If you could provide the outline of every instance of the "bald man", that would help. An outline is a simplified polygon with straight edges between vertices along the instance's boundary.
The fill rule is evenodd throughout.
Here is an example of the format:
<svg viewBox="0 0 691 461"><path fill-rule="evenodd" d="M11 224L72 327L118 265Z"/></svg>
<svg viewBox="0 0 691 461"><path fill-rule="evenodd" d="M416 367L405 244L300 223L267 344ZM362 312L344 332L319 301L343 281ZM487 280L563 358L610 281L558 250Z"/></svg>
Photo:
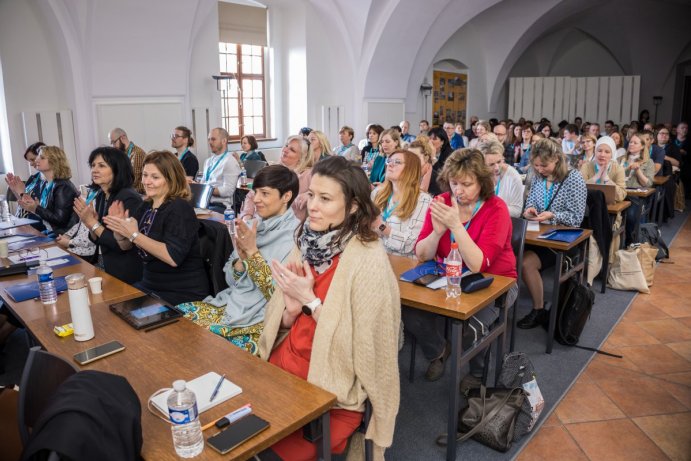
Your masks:
<svg viewBox="0 0 691 461"><path fill-rule="evenodd" d="M115 128L108 134L110 146L120 150L126 154L131 163L134 176L133 188L139 193L143 195L144 191L141 178L146 154L144 150L129 140L125 131L120 128Z"/></svg>
<svg viewBox="0 0 691 461"><path fill-rule="evenodd" d="M208 137L208 143L213 155L206 159L204 164L202 181L214 185L211 201L209 209L222 213L229 206L233 206L233 198L237 183L241 170L239 163L233 155L228 152L227 147L228 141L230 136L226 130L220 127L210 130Z"/></svg>

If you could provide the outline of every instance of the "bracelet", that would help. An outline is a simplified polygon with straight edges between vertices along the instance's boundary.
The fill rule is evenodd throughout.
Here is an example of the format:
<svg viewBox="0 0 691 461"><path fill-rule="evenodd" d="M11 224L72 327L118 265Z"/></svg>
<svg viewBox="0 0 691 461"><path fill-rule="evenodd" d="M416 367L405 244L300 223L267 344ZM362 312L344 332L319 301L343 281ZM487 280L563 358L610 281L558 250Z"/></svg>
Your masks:
<svg viewBox="0 0 691 461"><path fill-rule="evenodd" d="M133 232L129 238L129 241L133 243L136 238L140 235L139 232L135 231L136 232Z"/></svg>
<svg viewBox="0 0 691 461"><path fill-rule="evenodd" d="M102 227L101 223L97 221L94 225L90 227L90 231L92 232L95 232L98 228Z"/></svg>

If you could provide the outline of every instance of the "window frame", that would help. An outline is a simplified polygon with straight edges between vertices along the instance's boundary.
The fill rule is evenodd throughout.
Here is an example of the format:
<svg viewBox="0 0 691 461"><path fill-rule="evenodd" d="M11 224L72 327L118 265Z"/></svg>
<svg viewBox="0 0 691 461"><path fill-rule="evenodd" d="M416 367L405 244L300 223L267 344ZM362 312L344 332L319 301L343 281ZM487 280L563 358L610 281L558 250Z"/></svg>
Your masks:
<svg viewBox="0 0 691 461"><path fill-rule="evenodd" d="M266 72L266 47L260 45L261 53L261 64L262 74L244 73L242 67L242 46L259 46L248 44L221 42L219 40L219 44L226 44L226 50L235 44L236 69L236 73L220 71L220 75L233 77L238 85L238 101L237 105L239 134L230 133L228 121L234 117L221 115L222 125L230 134L230 142L239 142L245 135L252 135L258 140L268 139L267 129ZM262 133L246 133L244 127L244 104L242 92L242 83L245 79L249 81L261 81L262 92L261 97L263 109L261 117L262 121ZM226 91L222 89L221 96L221 105L226 108L226 114L230 113L229 109L231 97L225 96ZM227 60L233 54L229 52L223 52L219 50L219 61L221 54L225 55Z"/></svg>

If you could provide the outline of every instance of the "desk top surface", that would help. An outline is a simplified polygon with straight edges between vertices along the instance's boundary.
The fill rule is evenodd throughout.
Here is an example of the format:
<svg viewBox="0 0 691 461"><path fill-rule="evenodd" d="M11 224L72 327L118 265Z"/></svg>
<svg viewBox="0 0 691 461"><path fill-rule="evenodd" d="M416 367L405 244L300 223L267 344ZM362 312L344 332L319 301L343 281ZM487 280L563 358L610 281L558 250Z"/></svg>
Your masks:
<svg viewBox="0 0 691 461"><path fill-rule="evenodd" d="M11 276L0 280L0 294L10 308L44 348L71 361L74 354L116 339L126 347L124 351L79 368L98 370L125 376L136 392L142 405L142 422L144 443L142 453L145 459L166 460L177 460L172 441L169 425L148 411L146 405L150 396L159 389L169 387L176 378L190 380L211 371L223 374L244 390L241 394L201 414L201 424L210 422L248 403L252 404L254 413L270 422L269 428L222 457L208 446L197 459L248 459L318 417L333 406L336 400L334 395L259 359L236 347L226 340L183 318L173 324L148 332L135 330L109 310L108 304L138 296L140 291L82 261L80 264L57 269L55 275L83 272L87 277L99 275L104 278L103 293L99 295L90 294L92 316L96 337L86 342L76 342L72 336L60 338L53 333L53 326L69 323L71 319L67 294L59 294L56 304L46 305L34 300L16 303L6 296L4 287L36 278L24 276ZM218 432L212 428L205 432L206 438Z"/></svg>
<svg viewBox="0 0 691 461"><path fill-rule="evenodd" d="M627 201L622 201L607 206L608 212L610 214L617 214L627 209L631 206L631 202Z"/></svg>
<svg viewBox="0 0 691 461"><path fill-rule="evenodd" d="M434 290L429 288L398 280L401 300L402 304L460 320L466 320L508 291L517 282L513 278L491 275L495 279L490 286L472 293L462 293L459 304L447 300L445 289ZM390 255L389 258L397 278L404 272L418 265L419 261L409 258Z"/></svg>
<svg viewBox="0 0 691 461"><path fill-rule="evenodd" d="M655 192L655 187L649 188L627 189L626 190L628 196L639 197L647 197L651 195Z"/></svg>
<svg viewBox="0 0 691 461"><path fill-rule="evenodd" d="M540 224L540 231L527 231L526 236L526 245L531 245L548 248L556 250L565 251L571 250L590 237L592 230L588 229L580 229L583 231L577 239L570 243L550 240L538 238L538 236L546 232L557 229L575 229L567 226Z"/></svg>

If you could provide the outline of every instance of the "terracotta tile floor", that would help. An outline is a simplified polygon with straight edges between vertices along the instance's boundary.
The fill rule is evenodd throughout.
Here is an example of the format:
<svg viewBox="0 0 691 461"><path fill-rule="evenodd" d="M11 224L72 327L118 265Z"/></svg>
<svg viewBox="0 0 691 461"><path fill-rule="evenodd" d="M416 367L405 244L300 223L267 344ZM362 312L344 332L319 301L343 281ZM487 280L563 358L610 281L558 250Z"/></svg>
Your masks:
<svg viewBox="0 0 691 461"><path fill-rule="evenodd" d="M651 293L638 295L620 323L611 332L604 349L625 355L623 360L601 356L595 357L539 431L517 457L518 461L547 460L660 460L691 461L691 220L689 218L670 249L674 264L658 264Z"/></svg>

